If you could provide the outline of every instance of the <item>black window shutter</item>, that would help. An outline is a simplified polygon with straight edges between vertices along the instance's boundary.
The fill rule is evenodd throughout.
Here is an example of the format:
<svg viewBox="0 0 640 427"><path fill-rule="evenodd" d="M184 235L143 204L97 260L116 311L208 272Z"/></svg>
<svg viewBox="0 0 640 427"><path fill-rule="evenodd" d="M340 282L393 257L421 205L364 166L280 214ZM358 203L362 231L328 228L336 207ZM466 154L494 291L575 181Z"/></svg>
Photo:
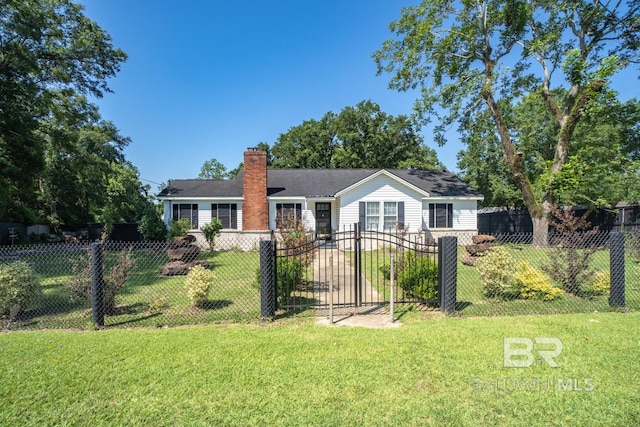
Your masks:
<svg viewBox="0 0 640 427"><path fill-rule="evenodd" d="M359 203L359 220L360 226L361 228L365 226L366 222L366 203L362 201L360 202Z"/></svg>
<svg viewBox="0 0 640 427"><path fill-rule="evenodd" d="M405 223L404 216L404 202L399 202L397 203L397 207L398 223L399 227L404 228L404 221Z"/></svg>

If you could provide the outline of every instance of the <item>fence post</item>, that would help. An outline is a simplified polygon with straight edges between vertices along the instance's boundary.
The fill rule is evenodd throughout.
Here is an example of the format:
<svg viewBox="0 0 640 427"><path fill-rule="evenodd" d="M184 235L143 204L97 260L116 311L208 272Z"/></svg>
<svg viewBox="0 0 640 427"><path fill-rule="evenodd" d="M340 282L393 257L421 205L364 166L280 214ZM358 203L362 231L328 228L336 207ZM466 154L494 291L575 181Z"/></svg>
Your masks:
<svg viewBox="0 0 640 427"><path fill-rule="evenodd" d="M361 223L354 223L354 262L355 266L354 271L354 302L356 307L360 307L362 299L361 294L362 289L361 285L362 281L362 274L361 251L362 251L361 244Z"/></svg>
<svg viewBox="0 0 640 427"><path fill-rule="evenodd" d="M625 307L625 245L624 234L619 232L612 232L610 235L610 288L609 305L612 307Z"/></svg>
<svg viewBox="0 0 640 427"><path fill-rule="evenodd" d="M446 236L438 239L438 295L441 311L445 313L449 313L455 311L456 298L457 276L457 237L453 236Z"/></svg>
<svg viewBox="0 0 640 427"><path fill-rule="evenodd" d="M97 326L100 327L104 326L104 293L103 286L104 282L103 275L103 242L95 242L91 244L91 294L92 316L93 323Z"/></svg>
<svg viewBox="0 0 640 427"><path fill-rule="evenodd" d="M262 321L273 319L275 314L277 298L276 281L276 265L275 246L276 242L271 240L260 241L260 285L261 311Z"/></svg>
<svg viewBox="0 0 640 427"><path fill-rule="evenodd" d="M394 293L395 281L395 276L394 272L395 268L395 257L393 251L390 254L390 310L391 322L395 322L394 307L394 301L395 297Z"/></svg>

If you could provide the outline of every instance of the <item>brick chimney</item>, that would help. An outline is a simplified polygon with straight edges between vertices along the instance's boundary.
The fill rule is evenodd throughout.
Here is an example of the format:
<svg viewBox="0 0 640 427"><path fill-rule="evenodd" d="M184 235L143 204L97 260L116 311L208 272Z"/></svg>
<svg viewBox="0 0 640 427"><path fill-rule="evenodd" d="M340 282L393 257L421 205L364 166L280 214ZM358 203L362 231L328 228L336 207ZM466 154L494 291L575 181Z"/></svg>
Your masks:
<svg viewBox="0 0 640 427"><path fill-rule="evenodd" d="M243 230L265 231L269 230L269 214L267 198L267 153L261 149L255 148L249 148L244 154L243 197L244 195L243 208Z"/></svg>

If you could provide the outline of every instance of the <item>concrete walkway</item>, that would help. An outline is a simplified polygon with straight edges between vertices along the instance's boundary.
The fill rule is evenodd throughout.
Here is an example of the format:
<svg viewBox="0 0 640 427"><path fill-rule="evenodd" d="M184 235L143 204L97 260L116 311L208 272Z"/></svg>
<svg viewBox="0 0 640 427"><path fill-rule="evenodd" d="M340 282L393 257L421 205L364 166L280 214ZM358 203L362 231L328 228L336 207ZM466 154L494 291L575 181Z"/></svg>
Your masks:
<svg viewBox="0 0 640 427"><path fill-rule="evenodd" d="M355 284L355 271L350 262L348 255L336 248L328 245L319 248L314 259L314 296L320 306L318 310L318 323L329 324L330 312L329 305L332 300L334 308L333 313L334 324L343 326L382 327L398 327L401 323L392 321L389 313L377 291L365 277L363 277L361 307L356 307Z"/></svg>

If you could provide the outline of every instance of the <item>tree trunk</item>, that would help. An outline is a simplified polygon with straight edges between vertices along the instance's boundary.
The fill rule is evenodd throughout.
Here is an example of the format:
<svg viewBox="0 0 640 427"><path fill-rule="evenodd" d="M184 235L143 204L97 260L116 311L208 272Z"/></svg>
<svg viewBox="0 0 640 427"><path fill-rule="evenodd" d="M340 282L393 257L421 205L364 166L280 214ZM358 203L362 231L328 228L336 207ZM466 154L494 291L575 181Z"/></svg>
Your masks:
<svg viewBox="0 0 640 427"><path fill-rule="evenodd" d="M529 210L531 216L533 227L533 234L532 247L544 247L548 246L549 232L549 219L551 214L552 206L551 202L545 199L542 203L538 214L533 213Z"/></svg>
<svg viewBox="0 0 640 427"><path fill-rule="evenodd" d="M544 247L548 246L549 224L548 217L544 216L538 217L532 216L533 230L533 235L532 246L537 248Z"/></svg>

